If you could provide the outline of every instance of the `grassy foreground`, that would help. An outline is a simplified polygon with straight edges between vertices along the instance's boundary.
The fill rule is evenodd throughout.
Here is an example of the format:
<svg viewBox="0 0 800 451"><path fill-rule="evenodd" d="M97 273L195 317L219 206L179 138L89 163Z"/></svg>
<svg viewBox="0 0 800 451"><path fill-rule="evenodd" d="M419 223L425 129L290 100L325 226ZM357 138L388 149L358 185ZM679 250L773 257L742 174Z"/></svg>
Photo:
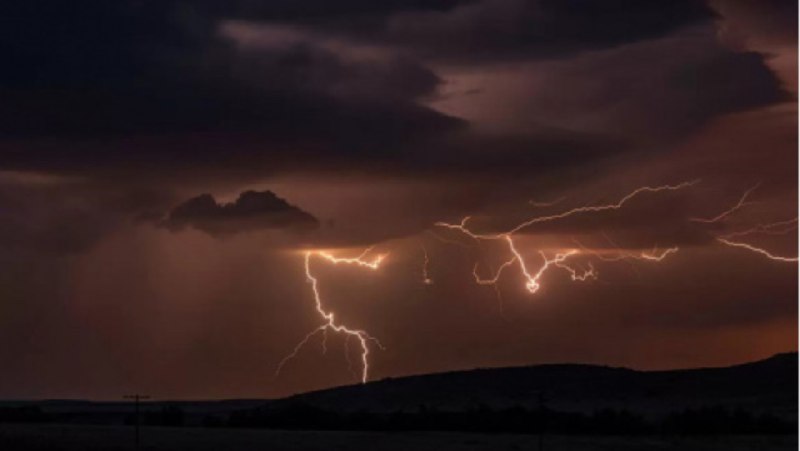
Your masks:
<svg viewBox="0 0 800 451"><path fill-rule="evenodd" d="M539 450L539 437L527 435L492 435L453 433L407 432L399 433L291 431L150 427L142 429L140 450L223 450L240 451L261 450L280 451L284 450L301 451L360 450L386 451L491 450ZM657 450L712 451L765 450L796 450L799 442L795 436L654 437L544 436L543 450L574 451L606 450L610 451ZM60 451L129 450L134 449L134 433L132 427L44 424L0 424L0 449L5 451L28 450L45 450Z"/></svg>

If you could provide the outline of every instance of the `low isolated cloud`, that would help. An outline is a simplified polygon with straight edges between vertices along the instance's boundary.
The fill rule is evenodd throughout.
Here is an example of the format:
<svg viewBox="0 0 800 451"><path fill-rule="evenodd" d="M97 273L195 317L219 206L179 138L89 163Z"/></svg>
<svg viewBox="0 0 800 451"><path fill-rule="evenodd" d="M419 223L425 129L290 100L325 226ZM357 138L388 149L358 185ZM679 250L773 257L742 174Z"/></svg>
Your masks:
<svg viewBox="0 0 800 451"><path fill-rule="evenodd" d="M240 194L236 201L231 203L218 203L211 194L202 194L186 201L174 208L160 224L173 231L180 231L187 227L195 228L216 237L257 230L270 229L305 231L316 229L320 223L315 217L277 196L272 191L247 191Z"/></svg>

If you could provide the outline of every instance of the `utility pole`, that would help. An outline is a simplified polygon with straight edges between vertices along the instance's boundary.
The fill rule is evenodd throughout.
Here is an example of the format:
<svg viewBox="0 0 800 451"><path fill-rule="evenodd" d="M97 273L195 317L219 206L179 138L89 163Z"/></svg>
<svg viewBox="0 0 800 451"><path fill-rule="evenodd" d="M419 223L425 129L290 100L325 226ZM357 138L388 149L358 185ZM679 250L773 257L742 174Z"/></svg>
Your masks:
<svg viewBox="0 0 800 451"><path fill-rule="evenodd" d="M135 449L139 449L140 439L140 400L146 400L151 398L147 395L134 394L132 395L124 395L123 398L126 399L133 399L135 406Z"/></svg>

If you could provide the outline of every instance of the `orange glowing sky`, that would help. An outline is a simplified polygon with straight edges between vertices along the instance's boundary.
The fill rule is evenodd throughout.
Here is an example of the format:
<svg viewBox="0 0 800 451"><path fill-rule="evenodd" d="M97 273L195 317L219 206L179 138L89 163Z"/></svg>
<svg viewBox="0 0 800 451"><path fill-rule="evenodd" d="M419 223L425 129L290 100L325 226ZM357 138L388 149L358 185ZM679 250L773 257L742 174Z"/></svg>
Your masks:
<svg viewBox="0 0 800 451"><path fill-rule="evenodd" d="M143 2L123 12L118 4L93 0L79 11L46 1L40 10L17 5L9 13L9 70L0 77L5 102L0 107L0 324L1 398L116 398L133 390L159 398L242 398L271 397L382 378L458 369L556 362L579 362L652 369L731 364L797 349L797 2L736 0L595 3L590 9L541 0L449 0L433 5L407 0L368 5L358 1L232 2L221 8L208 2Z"/></svg>

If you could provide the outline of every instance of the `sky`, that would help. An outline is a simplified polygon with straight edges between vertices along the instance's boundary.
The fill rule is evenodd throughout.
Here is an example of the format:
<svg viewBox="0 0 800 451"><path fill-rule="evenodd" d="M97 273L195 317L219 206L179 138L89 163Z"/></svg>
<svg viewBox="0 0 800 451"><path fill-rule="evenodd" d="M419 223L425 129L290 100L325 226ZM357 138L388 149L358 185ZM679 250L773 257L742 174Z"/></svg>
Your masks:
<svg viewBox="0 0 800 451"><path fill-rule="evenodd" d="M69 2L47 0L3 5L0 45L0 257L0 398L66 398L115 399L133 391L161 399L268 398L370 380L470 368L572 362L650 369L727 365L797 350L798 317L797 220L797 2L773 0L442 0L340 0L210 1L149 0Z"/></svg>

